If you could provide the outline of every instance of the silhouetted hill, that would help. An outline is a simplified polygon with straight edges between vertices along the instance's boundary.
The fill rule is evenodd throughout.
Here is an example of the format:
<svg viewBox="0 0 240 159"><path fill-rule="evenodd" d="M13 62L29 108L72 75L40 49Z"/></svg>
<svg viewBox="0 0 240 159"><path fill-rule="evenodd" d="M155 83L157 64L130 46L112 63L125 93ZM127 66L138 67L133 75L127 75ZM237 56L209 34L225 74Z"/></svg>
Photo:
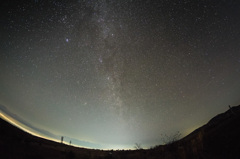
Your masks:
<svg viewBox="0 0 240 159"><path fill-rule="evenodd" d="M34 136L28 133L23 131L16 127L10 124L4 120L0 118L0 158L7 159L43 159L51 159L58 158L56 159L77 158L89 158L89 157L92 153L95 157L98 156L98 157L102 155L107 156L108 152L103 152L99 150L93 150L75 147L48 140Z"/></svg>
<svg viewBox="0 0 240 159"><path fill-rule="evenodd" d="M169 158L193 159L191 158L198 159L239 159L240 157L240 106L235 106L237 107L233 107L224 113L218 115L213 118L205 125L192 132L192 133L180 140L172 144L164 146L158 146L155 150L161 151L161 158L166 158L171 159Z"/></svg>
<svg viewBox="0 0 240 159"><path fill-rule="evenodd" d="M59 158L57 159L66 158L100 159L240 159L240 106L237 106L230 109L224 113L220 114L213 118L205 125L192 132L192 133L178 141L168 145L161 145L149 150L121 151L109 151L93 150L73 147L33 136L21 130L1 119L0 120L0 156L5 159L8 158L31 158L38 159Z"/></svg>

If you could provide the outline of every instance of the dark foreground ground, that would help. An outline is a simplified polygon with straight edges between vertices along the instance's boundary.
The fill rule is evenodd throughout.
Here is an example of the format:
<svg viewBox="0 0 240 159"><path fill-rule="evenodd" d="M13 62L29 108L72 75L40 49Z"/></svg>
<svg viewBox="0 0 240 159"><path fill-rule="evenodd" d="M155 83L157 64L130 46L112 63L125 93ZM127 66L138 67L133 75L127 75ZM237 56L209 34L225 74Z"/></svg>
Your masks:
<svg viewBox="0 0 240 159"><path fill-rule="evenodd" d="M218 115L212 119L205 125L196 130L184 138L171 144L162 146L156 146L155 148L147 150L121 151L109 151L93 150L74 147L39 138L31 135L13 126L0 118L0 158L5 159L43 159L72 159L76 158L81 159L240 159L240 106L236 106L223 113Z"/></svg>

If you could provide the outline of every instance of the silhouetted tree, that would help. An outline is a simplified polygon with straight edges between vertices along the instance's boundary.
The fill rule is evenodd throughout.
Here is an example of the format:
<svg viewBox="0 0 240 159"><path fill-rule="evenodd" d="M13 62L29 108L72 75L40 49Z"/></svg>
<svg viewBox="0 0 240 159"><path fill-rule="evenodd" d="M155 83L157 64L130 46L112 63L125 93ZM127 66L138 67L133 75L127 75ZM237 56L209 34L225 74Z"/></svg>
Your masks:
<svg viewBox="0 0 240 159"><path fill-rule="evenodd" d="M172 143L180 139L181 134L178 130L175 134L171 135L165 135L167 134L163 135L161 133L162 138L161 136L161 141L165 144L167 145Z"/></svg>
<svg viewBox="0 0 240 159"><path fill-rule="evenodd" d="M69 145L71 145L71 141L70 139Z"/></svg>
<svg viewBox="0 0 240 159"><path fill-rule="evenodd" d="M134 148L138 150L142 149L141 144L137 143L136 142Z"/></svg>

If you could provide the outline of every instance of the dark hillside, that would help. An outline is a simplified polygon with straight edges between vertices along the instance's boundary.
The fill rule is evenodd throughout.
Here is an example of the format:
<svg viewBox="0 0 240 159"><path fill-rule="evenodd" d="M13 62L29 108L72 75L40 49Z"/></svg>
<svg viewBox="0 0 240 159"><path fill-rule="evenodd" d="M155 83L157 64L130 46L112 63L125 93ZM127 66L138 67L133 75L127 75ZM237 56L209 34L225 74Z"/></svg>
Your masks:
<svg viewBox="0 0 240 159"><path fill-rule="evenodd" d="M220 114L213 118L205 125L199 128L187 136L180 140L171 144L167 145L156 146L155 148L147 150L123 151L111 151L93 150L73 147L33 136L23 131L1 119L0 120L0 156L4 158L11 158L15 159L24 158L44 159L57 158L62 158L107 159L183 159L240 159L240 106L236 106L231 108L224 113Z"/></svg>
<svg viewBox="0 0 240 159"><path fill-rule="evenodd" d="M205 125L197 129L187 136L180 140L172 144L164 146L159 146L157 149L162 153L158 154L164 158L173 158L192 159L190 158L199 159L210 159L214 158L221 159L231 158L232 159L236 159L240 158L240 106L235 106L237 107L233 107L224 113L220 114L213 118Z"/></svg>

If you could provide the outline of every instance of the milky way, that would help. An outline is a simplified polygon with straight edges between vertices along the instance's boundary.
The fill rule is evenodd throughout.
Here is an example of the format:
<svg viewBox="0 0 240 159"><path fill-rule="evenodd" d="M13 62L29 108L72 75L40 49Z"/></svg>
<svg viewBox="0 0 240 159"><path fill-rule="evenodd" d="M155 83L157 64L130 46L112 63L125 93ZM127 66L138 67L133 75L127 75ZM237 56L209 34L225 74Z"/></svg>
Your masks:
<svg viewBox="0 0 240 159"><path fill-rule="evenodd" d="M79 146L97 148L112 148L116 149L133 148L134 143L141 143L145 148L162 143L161 134L173 134L178 131L184 136L205 123L212 117L228 109L228 105L240 105L240 99L240 8L239 1L209 1L205 0L187 1L170 1L166 0L156 1L109 1L105 0L73 1L69 2L49 0L49 1L36 0L27 2L2 2L1 7L1 26L0 34L1 38L0 55L0 105L3 113L17 117L46 136L41 129L55 135L57 140L62 136Z"/></svg>

